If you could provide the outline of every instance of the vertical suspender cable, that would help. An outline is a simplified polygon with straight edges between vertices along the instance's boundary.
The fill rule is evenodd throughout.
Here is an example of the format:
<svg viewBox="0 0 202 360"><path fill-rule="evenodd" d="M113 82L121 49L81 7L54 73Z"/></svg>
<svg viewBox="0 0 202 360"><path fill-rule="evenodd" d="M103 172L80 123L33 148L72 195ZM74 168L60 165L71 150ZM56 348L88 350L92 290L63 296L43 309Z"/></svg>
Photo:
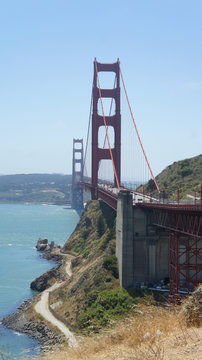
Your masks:
<svg viewBox="0 0 202 360"><path fill-rule="evenodd" d="M158 192L159 194L160 192L158 185L154 176L148 160L145 152L144 149L139 133L136 125L135 121L130 104L126 89L122 73L120 65L120 61L118 59L118 63L120 72L123 85L127 101L131 115L135 128L138 138L139 141L144 155L146 161L152 177L153 179Z"/></svg>

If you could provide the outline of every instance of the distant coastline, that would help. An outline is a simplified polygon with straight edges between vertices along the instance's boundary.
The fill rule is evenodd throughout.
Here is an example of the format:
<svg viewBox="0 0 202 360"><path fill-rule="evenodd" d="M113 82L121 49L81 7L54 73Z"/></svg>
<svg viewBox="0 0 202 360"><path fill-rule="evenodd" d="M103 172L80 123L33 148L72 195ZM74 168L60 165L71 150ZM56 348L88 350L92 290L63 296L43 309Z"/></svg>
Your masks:
<svg viewBox="0 0 202 360"><path fill-rule="evenodd" d="M71 183L72 177L71 175L55 174L18 174L14 175L0 175L0 204L34 204L67 205L70 203L70 199Z"/></svg>

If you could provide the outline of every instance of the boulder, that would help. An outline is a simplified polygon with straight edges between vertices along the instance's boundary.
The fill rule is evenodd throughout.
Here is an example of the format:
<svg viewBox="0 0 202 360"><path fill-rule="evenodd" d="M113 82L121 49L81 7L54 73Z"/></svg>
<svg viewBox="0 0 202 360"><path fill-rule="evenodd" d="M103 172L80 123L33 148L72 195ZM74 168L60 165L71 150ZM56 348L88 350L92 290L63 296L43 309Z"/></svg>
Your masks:
<svg viewBox="0 0 202 360"><path fill-rule="evenodd" d="M47 247L48 243L48 239L43 239L39 238L37 242L37 243L36 247L37 251L44 251Z"/></svg>

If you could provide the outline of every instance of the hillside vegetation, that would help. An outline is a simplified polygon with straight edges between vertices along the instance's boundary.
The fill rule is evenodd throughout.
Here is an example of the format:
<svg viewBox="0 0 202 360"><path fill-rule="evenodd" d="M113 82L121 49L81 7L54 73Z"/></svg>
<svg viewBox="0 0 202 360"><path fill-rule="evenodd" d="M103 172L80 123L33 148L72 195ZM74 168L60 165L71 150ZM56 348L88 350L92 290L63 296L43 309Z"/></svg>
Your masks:
<svg viewBox="0 0 202 360"><path fill-rule="evenodd" d="M69 202L70 194L71 175L51 174L18 174L14 175L0 175L0 203L38 203L61 204L65 204Z"/></svg>
<svg viewBox="0 0 202 360"><path fill-rule="evenodd" d="M135 312L135 304L139 302L141 298L154 301L152 293L147 290L142 291L131 288L127 290L120 288L118 274L117 260L115 254L115 212L102 202L96 201L90 201L87 205L80 220L74 232L63 248L63 252L75 255L72 261L72 269L73 275L64 285L55 291L50 293L50 304L52 305L61 301L60 305L55 310L56 314L72 327L77 332L82 332L86 333L93 332L98 332L104 327L110 325L116 320Z"/></svg>
<svg viewBox="0 0 202 360"><path fill-rule="evenodd" d="M63 248L63 252L74 255L72 262L72 277L68 280L58 289L49 294L49 305L59 304L54 310L54 314L78 334L77 338L79 347L72 349L68 347L62 350L47 354L44 359L55 360L79 359L88 360L102 359L119 360L147 360L151 359L168 360L184 359L189 360L201 360L202 345L201 340L201 327L202 323L201 314L201 292L202 286L188 299L180 312L180 308L169 303L168 299L155 295L151 291L132 288L122 290L119 285L117 263L115 255L115 212L102 202L96 201L90 201L87 205L77 227Z"/></svg>
<svg viewBox="0 0 202 360"><path fill-rule="evenodd" d="M200 197L200 189L202 182L202 154L192 158L182 160L174 163L165 168L156 178L160 190L165 190L171 200L177 200L177 190L179 187L180 198L189 200L197 198L199 201ZM153 180L150 180L144 187L144 191L147 193L152 193L157 194ZM142 187L138 190L142 191Z"/></svg>

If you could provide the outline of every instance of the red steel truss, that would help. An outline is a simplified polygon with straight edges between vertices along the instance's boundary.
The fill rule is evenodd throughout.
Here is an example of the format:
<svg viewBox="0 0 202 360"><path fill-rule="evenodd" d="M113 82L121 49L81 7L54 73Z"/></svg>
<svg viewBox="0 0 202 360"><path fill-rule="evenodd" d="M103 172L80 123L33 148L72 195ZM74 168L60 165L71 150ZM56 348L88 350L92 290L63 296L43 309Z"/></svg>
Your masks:
<svg viewBox="0 0 202 360"><path fill-rule="evenodd" d="M156 225L165 228L170 231L176 232L184 235L191 236L198 238L202 238L202 205L199 204L195 205L185 205L163 204L147 203L144 203L140 206L143 207L149 208L153 210L153 218Z"/></svg>
<svg viewBox="0 0 202 360"><path fill-rule="evenodd" d="M170 273L170 292L172 296L178 294L179 290L183 291L182 290L190 292L201 282L202 276L202 239L194 238L185 238L176 233L170 232L170 243L169 247L170 259L170 265L169 269Z"/></svg>
<svg viewBox="0 0 202 360"><path fill-rule="evenodd" d="M158 226L168 230L170 235L169 249L170 261L169 271L170 281L170 293L175 296L180 291L187 291L189 292L202 281L202 205L196 205L154 204L148 203L150 204L141 204L141 206L152 209L153 223Z"/></svg>

